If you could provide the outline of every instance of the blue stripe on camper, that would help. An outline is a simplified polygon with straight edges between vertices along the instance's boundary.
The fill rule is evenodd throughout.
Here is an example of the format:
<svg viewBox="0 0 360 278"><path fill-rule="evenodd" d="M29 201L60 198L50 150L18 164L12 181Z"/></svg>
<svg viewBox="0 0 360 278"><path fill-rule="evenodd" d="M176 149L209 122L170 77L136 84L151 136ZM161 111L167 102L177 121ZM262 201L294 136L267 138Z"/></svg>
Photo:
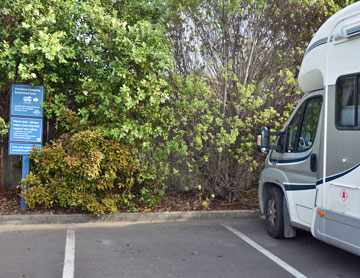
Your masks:
<svg viewBox="0 0 360 278"><path fill-rule="evenodd" d="M355 30L357 31L352 31L354 32L347 33L347 37L348 36L354 35L360 33L360 30Z"/></svg>
<svg viewBox="0 0 360 278"><path fill-rule="evenodd" d="M297 185L293 184L284 184L285 190L288 191L298 191L307 190L316 189L316 185L315 184L311 185L307 184L308 185L295 184Z"/></svg>
<svg viewBox="0 0 360 278"><path fill-rule="evenodd" d="M321 39L315 42L311 45L308 48L305 54L306 55L311 51L316 48L327 43L328 41L328 37ZM360 34L360 31L359 26L357 26L353 28L345 35L350 36L352 36L358 34ZM330 39L330 42L334 41L333 40L333 35Z"/></svg>
<svg viewBox="0 0 360 278"><path fill-rule="evenodd" d="M305 55L309 53L311 51L319 46L326 44L328 40L327 36L326 38L321 39L317 41L310 46L309 46L308 50L307 50Z"/></svg>
<svg viewBox="0 0 360 278"><path fill-rule="evenodd" d="M318 181L317 179L316 186L322 184L323 183L323 179L319 179Z"/></svg>
<svg viewBox="0 0 360 278"><path fill-rule="evenodd" d="M360 166L360 163L356 165L348 170L338 174L332 176L326 177L325 182L333 181L334 180L344 176L349 173L351 172Z"/></svg>
<svg viewBox="0 0 360 278"><path fill-rule="evenodd" d="M357 25L352 27L346 30L347 36L350 36L355 35L360 33L360 26L359 24Z"/></svg>
<svg viewBox="0 0 360 278"><path fill-rule="evenodd" d="M300 184L284 184L284 187L286 191L298 191L305 190L316 189L316 185L317 186L324 183L324 179L320 178L322 179L317 180L316 184L308 184L304 185ZM348 170L338 174L331 176L325 178L325 182L329 182L344 176L348 174L356 169L360 167L360 163L356 165Z"/></svg>

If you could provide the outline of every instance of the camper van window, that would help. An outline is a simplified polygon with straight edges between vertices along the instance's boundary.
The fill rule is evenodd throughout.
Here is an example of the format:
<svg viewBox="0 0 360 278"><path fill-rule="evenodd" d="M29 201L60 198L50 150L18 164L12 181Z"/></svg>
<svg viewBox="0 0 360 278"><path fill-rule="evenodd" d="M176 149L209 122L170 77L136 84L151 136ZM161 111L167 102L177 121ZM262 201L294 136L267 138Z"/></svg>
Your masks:
<svg viewBox="0 0 360 278"><path fill-rule="evenodd" d="M356 118L358 113L355 110L355 106L358 102L358 87L356 83L359 78L357 76L348 77L340 78L337 83L336 90L336 126L341 129L352 129L356 127L358 122Z"/></svg>
<svg viewBox="0 0 360 278"><path fill-rule="evenodd" d="M298 140L297 151L302 152L310 149L314 141L316 133L319 120L322 103L322 97L316 97L308 100L303 120L300 131L300 136Z"/></svg>
<svg viewBox="0 0 360 278"><path fill-rule="evenodd" d="M293 118L288 126L288 130L286 146L286 152L303 152L308 150L312 147L315 137L319 120L322 104L322 96L318 96L310 99L303 103L296 112Z"/></svg>
<svg viewBox="0 0 360 278"><path fill-rule="evenodd" d="M296 141L298 130L302 115L302 113L304 109L305 103L303 103L296 112L296 113L288 126L288 133L286 145L286 152L293 152L295 151Z"/></svg>

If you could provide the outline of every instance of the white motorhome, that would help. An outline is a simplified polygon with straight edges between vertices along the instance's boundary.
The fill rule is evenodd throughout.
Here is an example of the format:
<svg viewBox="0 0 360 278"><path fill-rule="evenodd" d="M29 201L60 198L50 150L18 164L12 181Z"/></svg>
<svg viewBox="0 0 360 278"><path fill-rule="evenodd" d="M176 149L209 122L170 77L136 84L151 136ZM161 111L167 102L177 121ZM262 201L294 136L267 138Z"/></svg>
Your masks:
<svg viewBox="0 0 360 278"><path fill-rule="evenodd" d="M276 238L296 236L296 228L310 231L314 237L351 252L360 255L360 89L360 1L343 9L327 20L314 36L307 49L302 63L298 79L300 87L305 94L290 117L282 132L271 133L267 127L260 129L257 143L259 151L268 154L259 182L259 199L261 210L265 215L267 231L272 236ZM277 146L270 146L270 135L278 136Z"/></svg>

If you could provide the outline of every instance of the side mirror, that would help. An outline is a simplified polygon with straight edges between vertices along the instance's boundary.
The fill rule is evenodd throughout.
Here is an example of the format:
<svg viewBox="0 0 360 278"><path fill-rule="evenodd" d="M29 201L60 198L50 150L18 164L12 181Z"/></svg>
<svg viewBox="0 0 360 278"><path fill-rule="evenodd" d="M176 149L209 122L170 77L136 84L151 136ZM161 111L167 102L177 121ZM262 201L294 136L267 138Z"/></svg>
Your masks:
<svg viewBox="0 0 360 278"><path fill-rule="evenodd" d="M263 127L259 129L257 140L257 147L258 151L264 154L268 154L270 149L270 129L267 127Z"/></svg>
<svg viewBox="0 0 360 278"><path fill-rule="evenodd" d="M263 127L259 129L257 140L257 147L258 151L264 154L268 154L270 150L276 150L277 152L284 153L285 149L285 143L287 139L286 137L287 135L287 131L285 128L285 132L270 132L270 128L268 127ZM279 140L278 145L274 146L270 146L270 136L281 136Z"/></svg>

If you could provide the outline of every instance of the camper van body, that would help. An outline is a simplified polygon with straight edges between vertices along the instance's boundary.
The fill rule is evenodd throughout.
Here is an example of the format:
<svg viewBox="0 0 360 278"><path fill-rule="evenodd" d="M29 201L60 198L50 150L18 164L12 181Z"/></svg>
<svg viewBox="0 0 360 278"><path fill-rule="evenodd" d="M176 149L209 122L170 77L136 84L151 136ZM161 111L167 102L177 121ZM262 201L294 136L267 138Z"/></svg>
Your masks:
<svg viewBox="0 0 360 278"><path fill-rule="evenodd" d="M269 151L259 182L259 200L261 209L265 214L268 226L279 224L282 231L272 231L274 237L291 237L295 235L295 228L310 230L314 237L354 253L360 256L360 105L360 3L355 3L338 12L324 23L310 43L304 56L299 75L299 85L305 94L290 117L279 139L279 146ZM282 204L278 201L282 198Z"/></svg>

